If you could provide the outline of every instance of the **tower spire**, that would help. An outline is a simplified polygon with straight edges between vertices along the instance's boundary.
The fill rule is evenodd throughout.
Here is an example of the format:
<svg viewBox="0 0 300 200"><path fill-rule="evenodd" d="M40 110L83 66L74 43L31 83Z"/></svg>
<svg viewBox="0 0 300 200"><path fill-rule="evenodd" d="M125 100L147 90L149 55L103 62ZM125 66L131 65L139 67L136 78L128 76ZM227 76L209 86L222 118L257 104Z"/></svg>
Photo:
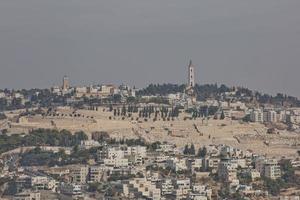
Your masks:
<svg viewBox="0 0 300 200"><path fill-rule="evenodd" d="M192 66L192 60L190 58L188 67Z"/></svg>
<svg viewBox="0 0 300 200"><path fill-rule="evenodd" d="M193 88L195 85L195 76L194 67L192 63L192 60L189 61L188 70L188 87L189 87Z"/></svg>

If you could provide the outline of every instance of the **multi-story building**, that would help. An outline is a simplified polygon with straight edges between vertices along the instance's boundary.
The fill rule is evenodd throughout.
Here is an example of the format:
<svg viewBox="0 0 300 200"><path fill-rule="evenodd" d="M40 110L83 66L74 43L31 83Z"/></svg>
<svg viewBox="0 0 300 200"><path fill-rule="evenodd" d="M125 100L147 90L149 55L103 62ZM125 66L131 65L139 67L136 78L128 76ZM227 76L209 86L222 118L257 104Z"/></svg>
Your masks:
<svg viewBox="0 0 300 200"><path fill-rule="evenodd" d="M14 195L13 200L39 200L41 199L41 195L40 192L34 191L23 191L25 192L18 193Z"/></svg>
<svg viewBox="0 0 300 200"><path fill-rule="evenodd" d="M273 123L277 122L277 115L276 111L272 110L267 110L263 112L264 116L263 115L264 122L268 122Z"/></svg>
<svg viewBox="0 0 300 200"><path fill-rule="evenodd" d="M220 147L220 153L222 157L234 158L238 159L239 158L243 158L245 157L245 153L240 149L228 146L224 146L226 145Z"/></svg>
<svg viewBox="0 0 300 200"><path fill-rule="evenodd" d="M88 182L94 183L95 182L99 183L100 182L101 182L106 172L104 168L100 166L90 166L89 169L89 178Z"/></svg>
<svg viewBox="0 0 300 200"><path fill-rule="evenodd" d="M159 152L171 154L174 154L175 153L175 149L174 145L170 144L160 144L158 149L155 151Z"/></svg>
<svg viewBox="0 0 300 200"><path fill-rule="evenodd" d="M109 148L107 152L107 158L110 159L120 159L124 158L125 154L125 152L119 148L117 147L112 147L114 148Z"/></svg>
<svg viewBox="0 0 300 200"><path fill-rule="evenodd" d="M256 109L250 112L250 121L255 122L260 122L262 123L264 118L263 117L263 111L262 113L261 109Z"/></svg>
<svg viewBox="0 0 300 200"><path fill-rule="evenodd" d="M81 185L66 183L62 183L59 188L61 193L65 195L71 196L74 199L82 198L83 196L82 192Z"/></svg>
<svg viewBox="0 0 300 200"><path fill-rule="evenodd" d="M107 152L106 155L103 156L107 157L103 160L105 165L107 166L114 167L127 167L129 163L127 158L123 157L125 156L125 151L120 148L112 147L114 148L108 148L106 152Z"/></svg>
<svg viewBox="0 0 300 200"><path fill-rule="evenodd" d="M176 179L178 180L174 180L175 188L174 192L172 192L174 193L172 194L176 196L176 199L182 199L187 198L191 190L191 183L190 179Z"/></svg>
<svg viewBox="0 0 300 200"><path fill-rule="evenodd" d="M200 200L204 199L211 200L212 193L212 189L206 185L200 185L196 184L192 186L192 194L190 194L190 198L193 199L197 200L200 199Z"/></svg>
<svg viewBox="0 0 300 200"><path fill-rule="evenodd" d="M124 183L123 186L123 193L125 197L131 197L134 199L144 198L148 199L159 200L161 199L161 192L160 188L157 188L155 184L150 181L146 180L146 178L135 178Z"/></svg>
<svg viewBox="0 0 300 200"><path fill-rule="evenodd" d="M109 159L104 159L104 165L111 167L115 167L117 168L124 167L128 167L129 163L127 158L107 158Z"/></svg>
<svg viewBox="0 0 300 200"><path fill-rule="evenodd" d="M131 146L129 147L125 147L124 152L124 156L137 155L139 155L144 158L145 156L146 158L147 148L144 146Z"/></svg>
<svg viewBox="0 0 300 200"><path fill-rule="evenodd" d="M19 176L16 180L16 188L17 192L20 192L25 189L30 189L31 187L31 177L27 175L23 175Z"/></svg>
<svg viewBox="0 0 300 200"><path fill-rule="evenodd" d="M168 167L175 170L176 171L180 171L187 170L188 168L187 164L187 160L184 158L173 158L168 160L167 159L166 166L167 167Z"/></svg>
<svg viewBox="0 0 300 200"><path fill-rule="evenodd" d="M202 160L203 162L203 164L202 165L204 170L208 171L212 171L213 173L217 172L218 166L219 168L220 158L218 157L211 157L207 156Z"/></svg>
<svg viewBox="0 0 300 200"><path fill-rule="evenodd" d="M53 179L49 178L45 176L34 176L32 177L31 178L31 187L39 190L51 190L55 191L57 184L57 182Z"/></svg>
<svg viewBox="0 0 300 200"><path fill-rule="evenodd" d="M188 160L187 166L188 164L188 169L192 171L192 172L196 171L200 171L202 169L203 161L202 159L198 158L194 159L192 159Z"/></svg>
<svg viewBox="0 0 300 200"><path fill-rule="evenodd" d="M174 190L174 188L173 181L170 179L164 179L161 184L161 191L162 195L172 195Z"/></svg>
<svg viewBox="0 0 300 200"><path fill-rule="evenodd" d="M253 181L261 177L260 174L260 172L254 169L253 169L251 170L250 171L250 176L252 180Z"/></svg>
<svg viewBox="0 0 300 200"><path fill-rule="evenodd" d="M5 98L6 96L7 95L3 92L0 92L0 98Z"/></svg>
<svg viewBox="0 0 300 200"><path fill-rule="evenodd" d="M79 166L77 167L76 167L72 169L71 170L72 182L78 184L85 184L87 181L88 180L89 168L88 166Z"/></svg>
<svg viewBox="0 0 300 200"><path fill-rule="evenodd" d="M113 85L106 85L96 86L90 85L92 86L84 87L76 87L75 90L75 96L79 98L84 96L86 97L90 97L105 98L114 94L115 94L116 87Z"/></svg>
<svg viewBox="0 0 300 200"><path fill-rule="evenodd" d="M258 158L255 162L255 168L261 175L272 179L276 179L281 177L281 170L277 160L273 159Z"/></svg>
<svg viewBox="0 0 300 200"><path fill-rule="evenodd" d="M289 123L296 124L300 124L300 115L290 114L289 113L286 117L286 121Z"/></svg>
<svg viewBox="0 0 300 200"><path fill-rule="evenodd" d="M264 170L264 176L272 179L276 179L281 177L281 170L277 160L269 160L265 163Z"/></svg>
<svg viewBox="0 0 300 200"><path fill-rule="evenodd" d="M225 182L230 182L228 183L235 181L237 178L237 165L232 163L231 162L231 161L223 161L219 163L218 174L219 178Z"/></svg>
<svg viewBox="0 0 300 200"><path fill-rule="evenodd" d="M93 140L82 140L80 144L80 148L85 149L89 149L93 147L99 147L100 145L101 144L97 141Z"/></svg>

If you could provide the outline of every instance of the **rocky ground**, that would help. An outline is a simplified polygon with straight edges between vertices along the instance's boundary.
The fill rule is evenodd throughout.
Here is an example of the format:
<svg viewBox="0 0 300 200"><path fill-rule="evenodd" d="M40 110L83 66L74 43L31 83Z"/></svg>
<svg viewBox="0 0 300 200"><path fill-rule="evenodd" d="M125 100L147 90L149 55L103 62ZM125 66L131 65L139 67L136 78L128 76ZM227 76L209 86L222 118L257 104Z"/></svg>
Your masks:
<svg viewBox="0 0 300 200"><path fill-rule="evenodd" d="M40 116L36 116L23 119L18 122L9 122L10 126L9 132L13 133L20 132L25 132L32 129L39 128L47 128L66 129L73 132L81 130L90 133L97 131L105 131L115 138L136 138L140 137L149 142L154 142L156 141L173 143L180 147L193 143L197 147L212 144L227 144L245 150L251 150L259 154L265 154L270 157L280 157L284 156L289 157L296 155L300 144L300 136L295 133L284 131L280 131L275 134L267 134L267 127L259 123L242 123L237 121L225 120L205 120L201 119L191 120L184 120L186 114L182 114L180 117L170 121L159 119L153 123L153 118L146 121L142 119L136 121L129 118L114 117L112 113L102 109L97 111L81 110L76 111L76 118L74 115L74 110L66 109L60 109L56 111L60 116L50 116L44 117Z"/></svg>

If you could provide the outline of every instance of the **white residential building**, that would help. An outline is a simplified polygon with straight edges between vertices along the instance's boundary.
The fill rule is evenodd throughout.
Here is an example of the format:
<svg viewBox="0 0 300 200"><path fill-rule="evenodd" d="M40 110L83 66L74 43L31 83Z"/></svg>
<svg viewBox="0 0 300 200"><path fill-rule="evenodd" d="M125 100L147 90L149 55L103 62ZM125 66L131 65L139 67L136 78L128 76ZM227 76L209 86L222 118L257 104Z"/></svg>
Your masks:
<svg viewBox="0 0 300 200"><path fill-rule="evenodd" d="M262 113L261 109L257 109L255 110L254 110L250 112L250 121L255 122L261 122L262 124L263 120L263 111Z"/></svg>
<svg viewBox="0 0 300 200"><path fill-rule="evenodd" d="M97 182L97 183L101 182L102 178L104 177L104 173L106 172L104 168L100 166L91 166L89 169L89 180L88 182L92 183Z"/></svg>
<svg viewBox="0 0 300 200"><path fill-rule="evenodd" d="M166 165L167 167L171 167L170 168L175 170L176 171L180 171L187 170L188 168L187 164L187 160L184 158L174 158L167 160Z"/></svg>
<svg viewBox="0 0 300 200"><path fill-rule="evenodd" d="M14 195L13 200L39 200L41 199L41 195L40 192L27 191L23 191L25 192L18 193Z"/></svg>
<svg viewBox="0 0 300 200"><path fill-rule="evenodd" d="M237 179L237 164L232 163L229 161L223 161L219 163L218 174L219 178L224 181L227 182L232 182Z"/></svg>
<svg viewBox="0 0 300 200"><path fill-rule="evenodd" d="M251 170L250 173L250 175L253 182L256 178L257 179L261 177L260 175L260 172L254 169L255 170Z"/></svg>
<svg viewBox="0 0 300 200"><path fill-rule="evenodd" d="M83 149L89 149L93 147L99 147L100 145L101 144L97 141L93 140L82 140L80 144L80 148Z"/></svg>
<svg viewBox="0 0 300 200"><path fill-rule="evenodd" d="M35 176L31 177L31 187L35 188L39 190L50 190L55 191L57 184L57 182L53 179L49 178L45 176Z"/></svg>
<svg viewBox="0 0 300 200"><path fill-rule="evenodd" d="M204 158L203 161L203 165L202 165L205 170L210 170L215 173L217 170L219 166L220 160L220 158L218 157L210 157L208 156Z"/></svg>
<svg viewBox="0 0 300 200"><path fill-rule="evenodd" d="M281 170L279 165L278 164L277 160L269 160L265 163L264 172L264 176L265 176L272 179L276 179L281 177Z"/></svg>
<svg viewBox="0 0 300 200"><path fill-rule="evenodd" d="M128 159L122 158L107 158L109 159L104 159L104 163L106 166L119 168L122 167L128 167L129 163L128 164Z"/></svg>
<svg viewBox="0 0 300 200"><path fill-rule="evenodd" d="M164 179L162 182L161 187L161 191L162 195L171 195L173 193L174 189L173 181L170 179Z"/></svg>
<svg viewBox="0 0 300 200"><path fill-rule="evenodd" d="M277 160L273 159L258 158L255 162L255 168L261 175L272 179L276 179L281 177L281 170Z"/></svg>
<svg viewBox="0 0 300 200"><path fill-rule="evenodd" d="M89 168L88 166L77 166L79 167L74 167L76 168L71 169L72 181L74 183L80 184L84 184L86 183L88 178Z"/></svg>
<svg viewBox="0 0 300 200"><path fill-rule="evenodd" d="M265 112L264 110L264 115L263 119L264 117L264 122L268 122L273 123L277 122L277 115L276 111L272 110L266 110Z"/></svg>
<svg viewBox="0 0 300 200"><path fill-rule="evenodd" d="M180 180L175 180L175 191L173 193L176 197L177 199L181 199L186 198L189 194L191 190L191 184L190 179L184 179Z"/></svg>
<svg viewBox="0 0 300 200"><path fill-rule="evenodd" d="M66 195L71 196L76 199L76 198L83 197L82 191L81 189L81 185L66 183L62 183L60 186L60 191L61 193Z"/></svg>
<svg viewBox="0 0 300 200"><path fill-rule="evenodd" d="M159 200L161 199L161 191L160 189L156 187L157 186L150 181L147 181L146 178L136 178L129 181L125 184L123 184L123 193L125 197L130 197L134 199L144 198L148 199Z"/></svg>
<svg viewBox="0 0 300 200"><path fill-rule="evenodd" d="M192 186L192 193L193 191L192 196L190 193L191 199L197 200L200 199L206 199L210 200L212 195L212 189L205 185L197 185L197 184Z"/></svg>

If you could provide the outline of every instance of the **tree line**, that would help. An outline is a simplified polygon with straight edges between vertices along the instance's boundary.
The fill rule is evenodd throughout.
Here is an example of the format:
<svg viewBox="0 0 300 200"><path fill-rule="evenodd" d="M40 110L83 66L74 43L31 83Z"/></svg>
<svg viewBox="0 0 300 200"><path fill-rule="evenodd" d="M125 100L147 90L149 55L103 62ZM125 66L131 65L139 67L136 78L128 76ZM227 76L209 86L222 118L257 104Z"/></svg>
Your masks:
<svg viewBox="0 0 300 200"><path fill-rule="evenodd" d="M66 130L58 131L59 130L45 129L39 129L31 131L28 135L23 136L18 134L13 134L9 136L5 134L0 135L0 153L2 153L19 147L26 146L56 146L71 147L77 145L79 145L81 140L86 140L89 138L88 137L84 132L80 131L73 134L70 132Z"/></svg>

